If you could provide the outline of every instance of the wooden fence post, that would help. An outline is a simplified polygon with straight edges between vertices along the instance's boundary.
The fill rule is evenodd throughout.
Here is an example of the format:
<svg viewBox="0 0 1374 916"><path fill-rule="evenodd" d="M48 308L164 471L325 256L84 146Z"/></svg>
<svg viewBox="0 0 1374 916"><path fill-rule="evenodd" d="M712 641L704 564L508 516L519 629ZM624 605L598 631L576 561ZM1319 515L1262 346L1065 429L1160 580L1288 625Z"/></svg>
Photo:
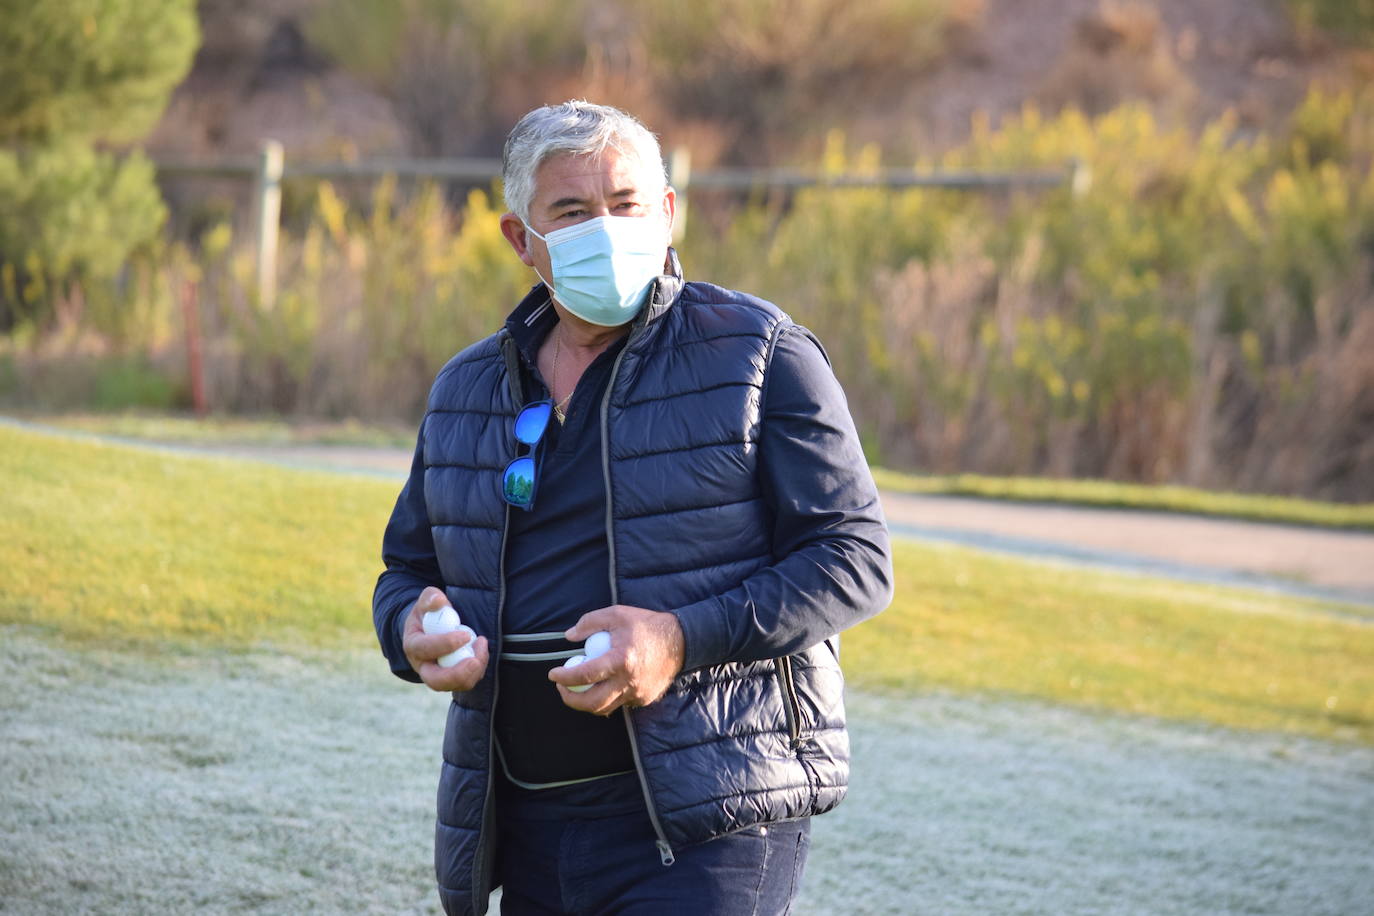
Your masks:
<svg viewBox="0 0 1374 916"><path fill-rule="evenodd" d="M676 243L681 241L685 234L688 203L688 190L691 174L690 151L685 147L678 147L672 150L669 162L669 182L676 192L676 211L671 240Z"/></svg>
<svg viewBox="0 0 1374 916"><path fill-rule="evenodd" d="M281 206L281 183L284 161L284 152L281 142L269 139L262 142L256 177L256 279L260 307L271 309L275 303L277 274L276 264Z"/></svg>
<svg viewBox="0 0 1374 916"><path fill-rule="evenodd" d="M1091 166L1078 157L1074 157L1070 163L1070 172L1069 185L1073 197L1080 198L1087 194L1092 187L1093 177Z"/></svg>

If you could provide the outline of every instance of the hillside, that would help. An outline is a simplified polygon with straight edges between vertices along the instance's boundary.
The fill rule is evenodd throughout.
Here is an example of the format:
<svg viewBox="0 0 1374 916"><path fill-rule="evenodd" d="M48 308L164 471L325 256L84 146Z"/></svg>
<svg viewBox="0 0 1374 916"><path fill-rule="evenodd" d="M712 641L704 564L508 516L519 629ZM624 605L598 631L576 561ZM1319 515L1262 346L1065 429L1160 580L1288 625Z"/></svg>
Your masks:
<svg viewBox="0 0 1374 916"><path fill-rule="evenodd" d="M1340 47L1333 38L1300 38L1280 5L1252 0L1155 0L1116 4L1090 0L952 0L932 61L911 80L845 101L846 118L803 126L802 142L779 145L797 159L815 152L826 128L839 125L858 139L878 141L895 156L949 147L966 137L973 112L983 110L995 120L1031 102L1050 110L1071 104L1096 113L1128 99L1148 100L1160 114L1199 122L1235 108L1244 124L1258 127L1284 117L1314 79L1342 84L1370 75L1369 54ZM471 99L457 89L453 97L482 111L455 112L455 128L436 140L388 87L367 80L357 59L334 59L307 37L322 0L201 0L205 40L194 66L147 145L154 154L250 153L264 136L277 137L299 156L437 152L494 156L502 131L521 111L555 96L582 94L625 105L643 113L669 146L685 142L701 164L738 158L738 135L703 117L675 120L669 103L636 89L633 38L589 52L580 69L522 62L530 78L479 91L492 77L471 73ZM593 22L583 24L588 41L611 42L617 23Z"/></svg>

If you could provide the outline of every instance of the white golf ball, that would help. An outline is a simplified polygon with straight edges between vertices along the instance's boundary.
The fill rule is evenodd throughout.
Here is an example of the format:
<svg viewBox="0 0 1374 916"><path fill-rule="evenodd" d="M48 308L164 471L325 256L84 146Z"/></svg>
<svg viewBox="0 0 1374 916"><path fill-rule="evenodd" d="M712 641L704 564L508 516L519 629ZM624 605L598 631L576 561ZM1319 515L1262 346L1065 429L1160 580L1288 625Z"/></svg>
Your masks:
<svg viewBox="0 0 1374 916"><path fill-rule="evenodd" d="M460 617L452 606L445 607L427 612L423 615L422 624L425 634L434 634L451 632L460 626Z"/></svg>
<svg viewBox="0 0 1374 916"><path fill-rule="evenodd" d="M475 640L476 633L461 623L459 616L451 605L424 613L422 620L422 627L425 633L430 635L446 633L461 629L467 631L471 640ZM471 641L457 650L446 654L436 660L441 667L451 667L464 659L474 657Z"/></svg>
<svg viewBox="0 0 1374 916"><path fill-rule="evenodd" d="M565 668L574 668L581 664L587 660L587 656L579 654L572 657L566 660L563 666ZM570 686L566 688L573 692L578 693L584 692L594 685L586 684L588 685L578 685Z"/></svg>
<svg viewBox="0 0 1374 916"><path fill-rule="evenodd" d="M458 625L455 630L467 632L470 641L453 652L440 657L437 661L441 667L450 667L465 659L476 657L473 647L476 637L475 631L465 625Z"/></svg>
<svg viewBox="0 0 1374 916"><path fill-rule="evenodd" d="M610 633L606 631L598 631L590 636L585 643L584 651L587 658L597 658L612 649Z"/></svg>

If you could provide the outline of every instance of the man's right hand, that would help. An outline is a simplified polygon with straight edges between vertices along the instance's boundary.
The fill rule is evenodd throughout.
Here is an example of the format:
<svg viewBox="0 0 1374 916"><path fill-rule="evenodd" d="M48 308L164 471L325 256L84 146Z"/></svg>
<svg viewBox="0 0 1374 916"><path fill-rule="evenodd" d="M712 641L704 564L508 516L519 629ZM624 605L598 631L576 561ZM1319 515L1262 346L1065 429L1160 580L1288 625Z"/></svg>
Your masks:
<svg viewBox="0 0 1374 916"><path fill-rule="evenodd" d="M409 662L424 683L433 690L441 692L468 691L482 679L488 663L488 639L479 636L472 645L476 655L447 668L437 665L437 659L465 645L470 638L462 630L430 635L423 631L423 615L450 605L443 591L434 587L427 587L412 607L404 627L403 649Z"/></svg>

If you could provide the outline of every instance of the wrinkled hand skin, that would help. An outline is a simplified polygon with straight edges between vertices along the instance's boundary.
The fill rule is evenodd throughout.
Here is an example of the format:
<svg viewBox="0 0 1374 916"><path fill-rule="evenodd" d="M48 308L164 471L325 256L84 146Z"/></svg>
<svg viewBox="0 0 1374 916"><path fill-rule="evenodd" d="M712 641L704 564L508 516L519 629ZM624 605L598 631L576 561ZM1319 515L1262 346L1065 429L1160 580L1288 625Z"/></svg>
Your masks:
<svg viewBox="0 0 1374 916"><path fill-rule="evenodd" d="M448 668L437 665L438 658L461 647L469 641L468 633L457 630L447 633L429 635L423 632L423 617L425 613L448 606L448 601L442 590L431 586L425 589L412 607L404 627L403 649L410 664L426 685L438 692L466 691L471 689L482 679L489 661L488 639L480 635L473 644L475 656Z"/></svg>
<svg viewBox="0 0 1374 916"><path fill-rule="evenodd" d="M555 683L566 706L605 717L625 705L632 708L650 705L661 698L681 669L684 657L684 638L676 615L632 606L615 605L586 613L565 635L570 641L581 642L599 630L610 632L612 648L605 654L570 669L559 666L549 671L549 679ZM595 685L582 694L570 691L568 687L585 684Z"/></svg>

